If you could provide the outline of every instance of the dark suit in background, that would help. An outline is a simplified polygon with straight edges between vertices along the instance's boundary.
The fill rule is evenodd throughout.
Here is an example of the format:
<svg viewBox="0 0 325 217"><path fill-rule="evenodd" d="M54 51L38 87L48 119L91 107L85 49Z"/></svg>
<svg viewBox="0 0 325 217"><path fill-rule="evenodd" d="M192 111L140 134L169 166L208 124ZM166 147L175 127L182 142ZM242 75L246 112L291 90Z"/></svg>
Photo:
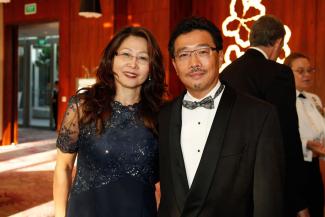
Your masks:
<svg viewBox="0 0 325 217"><path fill-rule="evenodd" d="M304 199L303 187L304 183L303 179L304 177L302 146L298 129L298 119L295 104L296 96L294 80L293 74L290 68L286 66L265 58L262 53L254 49L248 49L245 54L236 60L223 70L220 76L220 80L228 84L242 92L266 101L274 105L277 109L279 117L282 133L285 152L286 174L285 201L286 213L286 217L292 216L296 216L298 211L306 207L306 202Z"/></svg>
<svg viewBox="0 0 325 217"><path fill-rule="evenodd" d="M158 215L160 217L279 217L283 216L283 192L284 182L283 149L280 128L277 115L275 109L270 105L254 98L239 94L233 89L226 86L217 109L201 159L190 189L188 184L181 146L182 110L183 95L163 108L159 116L160 166L161 189L162 195Z"/></svg>

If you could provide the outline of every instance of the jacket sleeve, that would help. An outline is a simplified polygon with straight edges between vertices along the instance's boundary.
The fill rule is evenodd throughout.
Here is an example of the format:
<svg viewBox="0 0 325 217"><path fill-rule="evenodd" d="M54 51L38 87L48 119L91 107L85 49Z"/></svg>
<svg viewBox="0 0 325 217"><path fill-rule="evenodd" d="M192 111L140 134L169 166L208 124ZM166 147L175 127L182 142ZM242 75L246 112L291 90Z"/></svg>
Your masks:
<svg viewBox="0 0 325 217"><path fill-rule="evenodd" d="M275 109L273 109L268 115L261 130L257 144L256 155L256 159L254 169L254 188L253 192L254 208L254 217L284 217L284 182L285 180L284 175L285 171L284 152L283 148L279 122Z"/></svg>
<svg viewBox="0 0 325 217"><path fill-rule="evenodd" d="M306 183L305 176L306 178L303 162L302 142L301 143L298 125L298 119L296 107L296 93L293 72L289 67L279 64L276 65L281 69L275 70L280 73L277 73L267 89L265 94L266 100L276 107L278 112L283 140L283 144L285 153L286 173L285 193L286 197L285 200L287 212L293 214L307 207L307 203L305 199L305 192L304 191Z"/></svg>

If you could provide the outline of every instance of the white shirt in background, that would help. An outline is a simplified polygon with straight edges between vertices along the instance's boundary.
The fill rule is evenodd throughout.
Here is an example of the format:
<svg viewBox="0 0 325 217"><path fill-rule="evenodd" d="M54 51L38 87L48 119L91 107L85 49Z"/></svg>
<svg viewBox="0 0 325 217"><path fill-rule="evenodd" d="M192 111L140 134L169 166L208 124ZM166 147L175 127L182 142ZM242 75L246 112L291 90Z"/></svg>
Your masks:
<svg viewBox="0 0 325 217"><path fill-rule="evenodd" d="M299 122L299 130L303 148L304 160L311 162L312 160L312 151L307 148L307 141L312 140L310 141L317 140L321 142L325 145L325 118L321 114L317 108L317 104L322 110L322 104L318 96L314 94L304 91L302 92L296 91L297 97L296 104ZM298 97L301 92L306 98Z"/></svg>

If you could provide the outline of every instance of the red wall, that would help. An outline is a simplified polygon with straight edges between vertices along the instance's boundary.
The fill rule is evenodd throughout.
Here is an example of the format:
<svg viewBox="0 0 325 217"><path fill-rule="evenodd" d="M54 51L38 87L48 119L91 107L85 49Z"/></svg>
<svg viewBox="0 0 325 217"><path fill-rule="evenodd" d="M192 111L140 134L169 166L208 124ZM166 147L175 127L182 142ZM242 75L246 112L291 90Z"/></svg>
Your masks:
<svg viewBox="0 0 325 217"><path fill-rule="evenodd" d="M13 0L8 4L4 4L5 44L5 50L9 55L12 41L9 37L13 32L9 30L20 24L27 24L40 22L59 21L60 27L60 50L59 63L60 97L65 96L69 98L76 90L76 78L85 76L82 65L92 69L98 65L101 52L115 31L126 25L140 25L146 27L153 32L157 39L164 55L166 67L166 79L171 98L178 95L183 89L173 69L168 55L167 46L170 33L175 25L184 17L192 15L205 16L213 21L220 27L224 19L229 16L229 6L230 0L219 1L211 0L101 0L103 16L98 19L88 19L78 16L79 0ZM273 14L281 19L292 30L292 36L289 45L292 51L299 51L309 55L317 70L315 75L316 79L314 87L312 91L317 93L325 103L325 62L325 46L323 38L325 34L325 22L322 16L325 12L325 0L278 0L266 1L261 1L266 7L266 13ZM16 94L8 93L8 89L14 91L16 83L14 81L5 83L4 108L4 132L12 132L11 119L17 120L15 108ZM12 59L6 55L4 75L11 80L16 72L12 65ZM24 15L24 4L32 2L37 3L37 15ZM60 102L59 109L59 120L62 119L67 102ZM235 40L229 38L224 38L225 47ZM241 1L237 0L237 12L242 10ZM11 140L4 139L3 144ZM4 138L8 138L8 133L5 133Z"/></svg>

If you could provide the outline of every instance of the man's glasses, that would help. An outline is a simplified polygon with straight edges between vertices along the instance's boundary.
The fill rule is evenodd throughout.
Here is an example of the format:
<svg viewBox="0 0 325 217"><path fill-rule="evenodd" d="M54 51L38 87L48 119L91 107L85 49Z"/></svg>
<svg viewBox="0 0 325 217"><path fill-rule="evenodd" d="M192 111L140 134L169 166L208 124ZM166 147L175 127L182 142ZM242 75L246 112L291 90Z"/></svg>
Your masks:
<svg viewBox="0 0 325 217"><path fill-rule="evenodd" d="M190 51L188 50L182 50L176 53L175 56L176 59L181 62L186 62L190 60L193 53L200 59L203 60L205 60L209 58L212 52L212 51L216 51L218 49L211 47L203 47L201 48L195 49Z"/></svg>
<svg viewBox="0 0 325 217"><path fill-rule="evenodd" d="M314 68L306 68L308 69L303 68L299 68L297 69L293 69L293 71L300 75L303 75L309 73L307 74L312 74L316 71L315 70Z"/></svg>
<svg viewBox="0 0 325 217"><path fill-rule="evenodd" d="M130 62L134 60L134 58L136 58L136 62L142 65L148 65L149 63L149 56L145 54L140 54L136 56L132 55L130 52L126 51L122 51L120 52L116 52L116 56L120 57L122 61L130 63L128 62Z"/></svg>

